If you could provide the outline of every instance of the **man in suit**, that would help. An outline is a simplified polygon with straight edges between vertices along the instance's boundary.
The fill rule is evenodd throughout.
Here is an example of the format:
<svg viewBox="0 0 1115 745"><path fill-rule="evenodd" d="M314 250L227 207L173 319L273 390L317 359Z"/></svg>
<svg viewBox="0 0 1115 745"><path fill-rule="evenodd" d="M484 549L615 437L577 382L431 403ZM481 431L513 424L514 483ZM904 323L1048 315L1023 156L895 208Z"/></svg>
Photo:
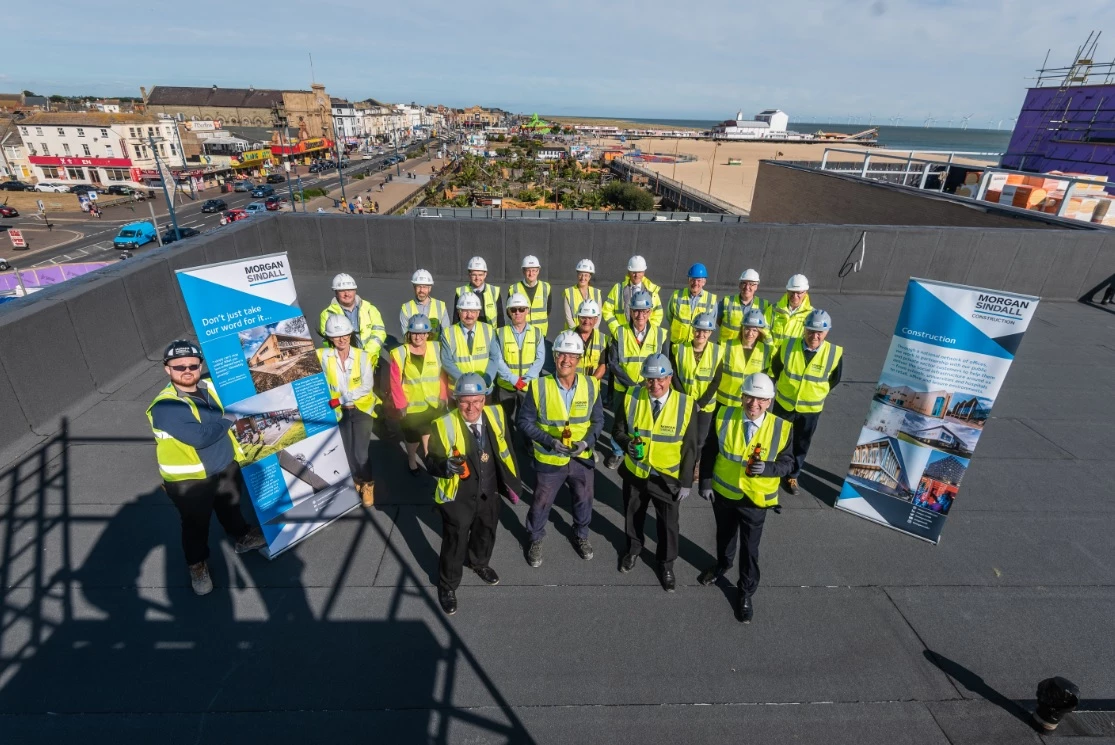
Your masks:
<svg viewBox="0 0 1115 745"><path fill-rule="evenodd" d="M509 443L507 423L502 409L499 405L485 406L488 383L478 373L466 373L457 378L453 392L459 408L435 421L426 461L427 471L438 480L434 497L443 519L442 545L439 562L439 602L446 615L453 615L457 609L456 593L466 564L487 584L496 585L500 581L497 573L488 565L494 546L502 491L515 503L522 488L514 452Z"/></svg>

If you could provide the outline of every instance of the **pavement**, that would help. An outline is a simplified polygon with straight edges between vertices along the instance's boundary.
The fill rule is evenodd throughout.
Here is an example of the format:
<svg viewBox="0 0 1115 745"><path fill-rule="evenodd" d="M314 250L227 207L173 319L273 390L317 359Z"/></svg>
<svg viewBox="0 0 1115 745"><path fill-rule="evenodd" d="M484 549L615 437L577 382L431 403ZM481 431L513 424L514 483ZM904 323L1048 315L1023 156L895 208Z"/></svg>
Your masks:
<svg viewBox="0 0 1115 745"><path fill-rule="evenodd" d="M351 741L457 743L682 742L991 744L1045 742L1026 723L1039 679L1060 674L1079 684L1086 714L1070 717L1061 731L1101 733L1088 743L1115 743L1115 600L1114 479L1106 437L1115 391L1115 315L1101 307L1042 302L986 427L939 545L931 545L832 508L888 347L901 297L817 295L812 302L834 314L833 342L845 345L845 379L826 404L798 497L784 497L784 513L769 516L762 546L762 581L752 625L735 622L730 584L701 588L695 578L713 559L713 511L696 496L683 503L677 593L663 593L653 570L654 520L648 517L648 546L631 574L616 571L624 540L619 486L614 472L598 471L591 537L597 556L587 563L574 554L569 497L561 495L551 518L541 567L532 570L523 558L525 504L504 506L492 564L502 580L491 588L466 571L457 616L444 617L435 598L440 521L432 506L432 480L408 475L399 444L376 441L376 507L358 508L271 562L257 554L236 556L215 527L211 539L215 592L201 599L191 595L175 511L159 488L145 408L165 380L157 363L118 385L53 437L0 470L0 728L5 743L112 742ZM391 320L409 288L405 281L358 278L362 293ZM312 313L330 298L326 273L297 274L301 305Z"/></svg>

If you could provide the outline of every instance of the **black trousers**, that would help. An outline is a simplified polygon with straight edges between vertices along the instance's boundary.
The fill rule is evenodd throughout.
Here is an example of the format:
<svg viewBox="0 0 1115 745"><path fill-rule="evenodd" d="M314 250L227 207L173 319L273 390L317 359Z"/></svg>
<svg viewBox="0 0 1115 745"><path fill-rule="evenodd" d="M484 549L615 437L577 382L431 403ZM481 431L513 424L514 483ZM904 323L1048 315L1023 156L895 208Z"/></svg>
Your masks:
<svg viewBox="0 0 1115 745"><path fill-rule="evenodd" d="M443 522L442 542L439 560L439 588L456 590L460 583L466 558L471 566L478 567L487 566L493 551L502 499L497 495L481 495L459 496L453 501L439 506Z"/></svg>
<svg viewBox="0 0 1115 745"><path fill-rule="evenodd" d="M371 465L371 439L373 432L374 419L368 414L356 408L343 408L342 417L338 424L342 441L354 481L359 483L373 480Z"/></svg>
<svg viewBox="0 0 1115 745"><path fill-rule="evenodd" d="M186 561L190 565L207 560L209 556L208 536L211 517L215 512L218 520L231 539L239 539L249 531L249 526L242 513L239 504L243 483L239 466L234 461L222 471L205 479L164 482L164 489L180 514L181 522L181 538Z"/></svg>
<svg viewBox="0 0 1115 745"><path fill-rule="evenodd" d="M740 566L737 587L746 596L752 596L756 591L760 580L759 549L767 510L756 507L745 499L729 500L716 493L713 503L713 509L716 528L716 547L718 566L725 573L733 566L738 544Z"/></svg>
<svg viewBox="0 0 1115 745"><path fill-rule="evenodd" d="M820 413L805 413L786 411L776 402L773 407L774 414L790 422L792 426L792 445L795 462L795 467L789 478L798 478L805 462L808 450L819 421Z"/></svg>
<svg viewBox="0 0 1115 745"><path fill-rule="evenodd" d="M645 521L648 510L653 502L656 518L657 532L656 558L663 569L671 569L678 554L680 506L676 499L657 479L640 479L632 477L624 472L622 493L625 513L625 530L627 538L627 555L636 556L641 552L643 545Z"/></svg>

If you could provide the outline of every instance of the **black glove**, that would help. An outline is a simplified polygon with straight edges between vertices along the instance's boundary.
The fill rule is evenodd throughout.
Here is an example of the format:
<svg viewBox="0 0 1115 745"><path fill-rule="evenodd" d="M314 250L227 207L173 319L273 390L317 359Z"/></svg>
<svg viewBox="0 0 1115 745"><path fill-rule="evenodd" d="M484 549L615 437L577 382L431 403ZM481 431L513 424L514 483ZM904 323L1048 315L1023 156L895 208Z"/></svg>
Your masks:
<svg viewBox="0 0 1115 745"><path fill-rule="evenodd" d="M571 456L574 452L574 450L564 445L560 440L555 438L551 449L558 454L566 456Z"/></svg>
<svg viewBox="0 0 1115 745"><path fill-rule="evenodd" d="M760 461L755 461L748 464L747 469L747 473L751 476L760 476L766 471L766 462Z"/></svg>
<svg viewBox="0 0 1115 745"><path fill-rule="evenodd" d="M464 473L464 462L457 463L450 459L446 460L446 469L450 474L459 476Z"/></svg>
<svg viewBox="0 0 1115 745"><path fill-rule="evenodd" d="M639 457L637 451L637 447L633 439L628 445L626 451L629 456L633 459L638 460Z"/></svg>

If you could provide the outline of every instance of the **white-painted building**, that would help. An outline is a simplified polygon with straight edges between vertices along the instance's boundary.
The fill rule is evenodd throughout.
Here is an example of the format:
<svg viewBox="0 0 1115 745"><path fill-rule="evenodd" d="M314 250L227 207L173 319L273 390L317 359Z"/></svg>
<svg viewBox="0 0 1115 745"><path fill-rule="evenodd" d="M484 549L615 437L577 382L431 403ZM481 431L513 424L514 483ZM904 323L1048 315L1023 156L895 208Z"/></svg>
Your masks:
<svg viewBox="0 0 1115 745"><path fill-rule="evenodd" d="M771 109L762 111L751 120L745 119L742 111L738 112L735 119L723 121L712 128L712 139L737 140L783 138L787 136L788 115L780 110Z"/></svg>
<svg viewBox="0 0 1115 745"><path fill-rule="evenodd" d="M364 137L363 117L358 117L354 105L348 101L338 98L332 98L331 102L334 132L337 139L348 144L356 144Z"/></svg>

